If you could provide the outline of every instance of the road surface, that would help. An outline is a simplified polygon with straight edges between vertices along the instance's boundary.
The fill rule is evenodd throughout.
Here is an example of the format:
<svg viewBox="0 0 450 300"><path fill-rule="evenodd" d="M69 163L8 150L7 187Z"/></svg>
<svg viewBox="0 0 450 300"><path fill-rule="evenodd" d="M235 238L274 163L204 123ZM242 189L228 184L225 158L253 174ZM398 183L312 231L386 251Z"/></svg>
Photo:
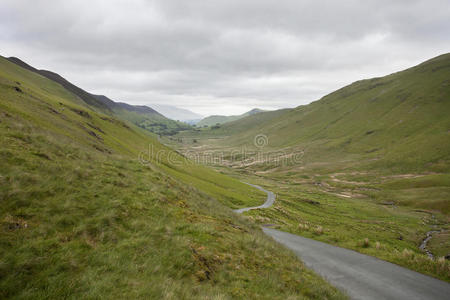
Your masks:
<svg viewBox="0 0 450 300"><path fill-rule="evenodd" d="M378 300L385 299L403 300L424 299L450 299L450 284L446 282L421 274L385 261L350 250L330 245L325 243L269 228L263 228L264 232L278 242L291 250L309 267L322 276L335 286L346 292L353 299L374 299ZM269 207L275 202L275 194L255 185L251 185L267 193L267 201L261 206L235 210L239 213L252 209Z"/></svg>
<svg viewBox="0 0 450 300"><path fill-rule="evenodd" d="M306 265L322 276L335 286L346 292L353 299L393 299L397 300L428 299L450 299L450 284L445 282L370 256L364 255L354 251L334 246L311 239L268 228L262 228L265 233L281 244L292 250Z"/></svg>
<svg viewBox="0 0 450 300"><path fill-rule="evenodd" d="M273 192L266 190L263 188L257 185L249 184L251 183L245 183L260 190L266 193L267 194L267 198L265 203L259 206L253 207L243 208L235 210L236 213L240 213L255 209L266 208L272 206L275 201L275 195Z"/></svg>

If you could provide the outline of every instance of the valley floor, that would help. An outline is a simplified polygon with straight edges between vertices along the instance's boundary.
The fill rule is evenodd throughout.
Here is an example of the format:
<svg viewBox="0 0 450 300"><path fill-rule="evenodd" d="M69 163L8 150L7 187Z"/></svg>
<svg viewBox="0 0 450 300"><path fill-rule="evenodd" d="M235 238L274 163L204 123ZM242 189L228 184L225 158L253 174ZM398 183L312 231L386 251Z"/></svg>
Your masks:
<svg viewBox="0 0 450 300"><path fill-rule="evenodd" d="M323 179L323 183L313 180L302 180L302 184L293 180L280 180L280 178L238 174L239 178L257 183L274 192L277 196L277 200L272 208L260 210L253 210L245 213L249 219L258 224L273 224L274 228L302 236L315 239L330 244L355 250L362 253L377 257L444 280L450 281L450 262L443 257L450 251L448 233L450 228L447 216L435 211L411 208L390 203L384 198L376 200L365 195L348 192L337 189L326 188L327 180ZM438 230L427 244L427 248L435 257L428 257L419 247L429 230Z"/></svg>
<svg viewBox="0 0 450 300"><path fill-rule="evenodd" d="M243 213L253 222L260 225L269 224L280 230L357 251L361 253L373 256L446 281L450 281L450 262L443 257L450 253L448 201L450 177L445 174L381 174L373 170L348 170L335 162L330 169L330 164L325 163L320 168L302 165L292 166L274 166L263 161L247 164L241 160L225 160L209 164L220 172L237 178L242 181L257 184L275 193L278 199L271 208L253 210ZM200 140L197 145L187 144L172 145L184 150L197 151L199 158L207 151L221 151L223 157L228 157L219 146ZM439 231L433 235L426 248L434 257L430 257L419 247L429 231Z"/></svg>

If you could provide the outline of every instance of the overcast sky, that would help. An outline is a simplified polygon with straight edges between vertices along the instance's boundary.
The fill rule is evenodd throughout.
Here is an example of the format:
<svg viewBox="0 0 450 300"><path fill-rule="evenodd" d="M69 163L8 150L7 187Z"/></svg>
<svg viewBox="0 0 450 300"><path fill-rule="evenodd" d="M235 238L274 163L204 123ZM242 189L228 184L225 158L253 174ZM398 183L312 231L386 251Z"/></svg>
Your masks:
<svg viewBox="0 0 450 300"><path fill-rule="evenodd" d="M285 0L182 0L178 1L108 0L71 1L67 0L2 0L0 6L0 55L19 57L35 67L55 71L74 83L91 92L106 95L114 100L137 104L165 103L185 108L204 115L242 113L254 107L269 109L298 106L316 100L334 90L359 79L385 75L414 65L433 57L450 51L450 0L357 0L351 1Z"/></svg>

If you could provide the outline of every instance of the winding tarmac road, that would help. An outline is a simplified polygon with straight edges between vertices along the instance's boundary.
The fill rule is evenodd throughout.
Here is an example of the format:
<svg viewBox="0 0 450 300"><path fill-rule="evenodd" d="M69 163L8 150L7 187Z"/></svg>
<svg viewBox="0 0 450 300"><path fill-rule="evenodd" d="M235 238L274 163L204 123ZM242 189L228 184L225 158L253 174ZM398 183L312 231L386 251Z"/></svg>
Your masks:
<svg viewBox="0 0 450 300"><path fill-rule="evenodd" d="M267 208L271 206L272 206L275 201L275 195L273 192L266 190L260 186L243 182L246 184L256 188L266 193L267 195L267 197L266 202L259 206L253 207L243 208L235 210L233 210L237 213L242 213L250 210L263 208Z"/></svg>
<svg viewBox="0 0 450 300"><path fill-rule="evenodd" d="M350 250L334 246L311 239L269 228L263 228L264 233L270 236L276 241L290 249L309 267L321 275L331 283L345 292L353 299L393 299L397 300L430 299L450 299L450 284L446 282L424 275L388 262ZM267 201L261 206L239 209L234 212L241 213L253 209L270 207L275 202L275 194L256 185L249 184L267 193Z"/></svg>

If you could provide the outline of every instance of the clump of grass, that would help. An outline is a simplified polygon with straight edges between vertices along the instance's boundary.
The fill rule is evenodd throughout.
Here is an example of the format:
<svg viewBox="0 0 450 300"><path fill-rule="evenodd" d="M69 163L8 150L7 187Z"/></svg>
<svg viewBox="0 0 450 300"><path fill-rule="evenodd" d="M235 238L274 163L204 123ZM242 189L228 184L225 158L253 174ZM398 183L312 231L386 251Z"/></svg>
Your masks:
<svg viewBox="0 0 450 300"><path fill-rule="evenodd" d="M375 244L375 247L378 251L381 247L381 245L379 241L378 240Z"/></svg>
<svg viewBox="0 0 450 300"><path fill-rule="evenodd" d="M302 231L309 231L310 228L308 224L306 223L299 223L298 225L298 229Z"/></svg>
<svg viewBox="0 0 450 300"><path fill-rule="evenodd" d="M444 271L447 269L447 271L450 271L450 263L444 258L446 257L439 257L436 262L437 266L439 270Z"/></svg>
<svg viewBox="0 0 450 300"><path fill-rule="evenodd" d="M320 226L318 226L314 229L314 233L317 235L321 235L325 232L324 231L323 227L319 225Z"/></svg>
<svg viewBox="0 0 450 300"><path fill-rule="evenodd" d="M357 244L359 247L365 248L369 248L370 246L370 242L369 238L365 237L367 238L363 238L365 239L359 241Z"/></svg>
<svg viewBox="0 0 450 300"><path fill-rule="evenodd" d="M434 259L426 255L418 253L406 248L402 251L393 251L393 256L397 258L396 261L406 265L408 265L412 268L420 268L422 272L431 275L437 276L444 279L448 281L450 273L450 261L446 260L445 257L441 257Z"/></svg>
<svg viewBox="0 0 450 300"><path fill-rule="evenodd" d="M364 248L368 248L370 245L369 239L367 238L366 237L363 241L363 246Z"/></svg>
<svg viewBox="0 0 450 300"><path fill-rule="evenodd" d="M402 256L405 258L414 258L414 252L411 250L405 248L402 252Z"/></svg>

